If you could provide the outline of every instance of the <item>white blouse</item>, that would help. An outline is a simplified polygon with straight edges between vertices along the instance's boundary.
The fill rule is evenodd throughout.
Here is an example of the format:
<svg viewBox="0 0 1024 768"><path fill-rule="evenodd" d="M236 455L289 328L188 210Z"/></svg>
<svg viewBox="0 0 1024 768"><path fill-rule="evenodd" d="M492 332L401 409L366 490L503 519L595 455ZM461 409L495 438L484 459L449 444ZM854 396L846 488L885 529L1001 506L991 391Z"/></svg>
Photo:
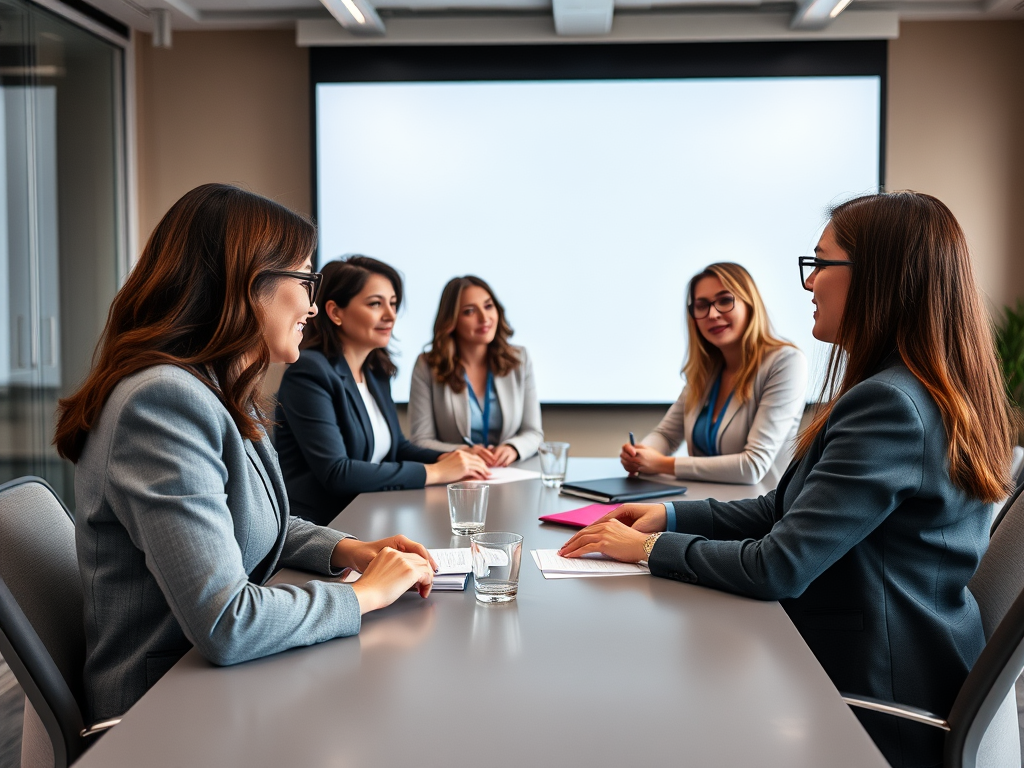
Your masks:
<svg viewBox="0 0 1024 768"><path fill-rule="evenodd" d="M371 422L374 442L374 450L369 462L379 464L388 453L392 444L392 438L389 426L376 401L371 394L365 382L356 383Z"/></svg>

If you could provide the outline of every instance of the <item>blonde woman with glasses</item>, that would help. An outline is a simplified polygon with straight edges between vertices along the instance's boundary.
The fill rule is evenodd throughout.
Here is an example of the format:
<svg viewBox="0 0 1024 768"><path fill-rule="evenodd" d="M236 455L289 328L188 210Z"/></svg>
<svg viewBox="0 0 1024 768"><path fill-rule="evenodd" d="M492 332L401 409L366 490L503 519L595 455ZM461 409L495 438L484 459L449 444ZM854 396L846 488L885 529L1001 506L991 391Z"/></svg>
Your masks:
<svg viewBox="0 0 1024 768"><path fill-rule="evenodd" d="M687 307L688 357L683 369L686 384L680 396L656 428L637 445L623 444L620 459L625 470L634 474L669 474L682 479L744 484L777 483L789 461L805 403L807 369L805 357L793 344L773 336L763 301L750 274L737 263L711 263L689 282ZM683 442L687 443L688 455L673 456Z"/></svg>

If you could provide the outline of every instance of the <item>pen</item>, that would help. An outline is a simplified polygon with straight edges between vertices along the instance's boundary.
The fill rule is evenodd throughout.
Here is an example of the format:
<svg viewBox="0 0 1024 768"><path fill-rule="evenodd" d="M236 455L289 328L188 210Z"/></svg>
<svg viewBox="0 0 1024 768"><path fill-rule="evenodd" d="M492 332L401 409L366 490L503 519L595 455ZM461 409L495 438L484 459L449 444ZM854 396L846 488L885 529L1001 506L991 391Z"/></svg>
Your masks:
<svg viewBox="0 0 1024 768"><path fill-rule="evenodd" d="M629 437L630 445L635 447L636 443L635 442L634 432L629 432Z"/></svg>
<svg viewBox="0 0 1024 768"><path fill-rule="evenodd" d="M463 436L462 439L465 444L470 447L474 447L474 443L472 441L469 437Z"/></svg>

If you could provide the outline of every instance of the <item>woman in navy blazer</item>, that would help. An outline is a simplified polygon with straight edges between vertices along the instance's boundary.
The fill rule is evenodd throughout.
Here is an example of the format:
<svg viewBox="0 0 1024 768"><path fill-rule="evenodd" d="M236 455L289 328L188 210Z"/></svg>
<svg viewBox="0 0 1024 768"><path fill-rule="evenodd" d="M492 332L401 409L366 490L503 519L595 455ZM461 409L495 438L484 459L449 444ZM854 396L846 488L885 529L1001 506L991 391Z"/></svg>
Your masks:
<svg viewBox="0 0 1024 768"><path fill-rule="evenodd" d="M370 257L356 256L324 266L323 311L307 325L299 360L286 370L279 390L275 441L293 513L325 525L359 493L406 489L489 476L484 461L463 451L445 453L415 446L402 433L390 391L390 378L397 372L387 350L402 295L402 280L395 269Z"/></svg>
<svg viewBox="0 0 1024 768"><path fill-rule="evenodd" d="M906 192L858 198L837 207L812 256L799 259L804 287L813 293L815 338L835 344L823 393L831 395L797 441L795 459L774 491L757 499L727 503L709 500L660 505L625 505L570 539L561 552L570 557L601 551L621 560L648 560L652 574L766 600L779 600L834 683L842 691L918 706L945 717L985 642L978 607L967 586L987 545L990 503L1009 492L1012 431L988 321L974 281L964 234L948 209L933 197ZM938 766L943 758L941 731L858 708L855 712L892 766Z"/></svg>

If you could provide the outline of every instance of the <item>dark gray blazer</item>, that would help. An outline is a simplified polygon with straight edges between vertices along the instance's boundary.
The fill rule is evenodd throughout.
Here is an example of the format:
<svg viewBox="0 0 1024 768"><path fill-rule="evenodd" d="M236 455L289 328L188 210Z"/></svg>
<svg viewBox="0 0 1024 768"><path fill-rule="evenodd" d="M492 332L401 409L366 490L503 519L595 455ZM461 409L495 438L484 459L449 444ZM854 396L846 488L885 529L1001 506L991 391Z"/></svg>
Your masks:
<svg viewBox="0 0 1024 768"><path fill-rule="evenodd" d="M280 455L281 466L293 512L309 520L326 524L360 493L425 487L426 478L425 463L435 463L442 452L416 446L406 439L399 425L397 413L390 391L390 381L385 375L364 371L366 384L388 424L392 438L390 450L380 464L370 463L374 448L371 422L353 376L343 355L330 360L318 350L304 350L297 361L285 371L279 391L274 442Z"/></svg>
<svg viewBox="0 0 1024 768"><path fill-rule="evenodd" d="M713 501L675 502L678 533L666 533L656 543L649 562L653 574L767 600L779 600L838 689L918 706L945 716L985 642L978 606L966 586L987 546L990 505L969 497L951 482L947 462L948 441L939 410L924 387L902 363L894 363L843 395L807 456L790 466L776 490L756 499L727 503ZM854 711L894 767L941 764L943 732L864 710Z"/></svg>
<svg viewBox="0 0 1024 768"><path fill-rule="evenodd" d="M291 517L275 452L266 438L255 444L243 438L217 396L193 375L172 365L153 366L121 381L112 392L86 442L76 470L76 543L83 584L87 652L84 677L89 722L124 714L193 644L211 663L229 665L360 631L360 611L354 592L349 585L311 580L306 586L262 586L275 569L284 566L331 574L330 558L336 543L347 535Z"/></svg>

